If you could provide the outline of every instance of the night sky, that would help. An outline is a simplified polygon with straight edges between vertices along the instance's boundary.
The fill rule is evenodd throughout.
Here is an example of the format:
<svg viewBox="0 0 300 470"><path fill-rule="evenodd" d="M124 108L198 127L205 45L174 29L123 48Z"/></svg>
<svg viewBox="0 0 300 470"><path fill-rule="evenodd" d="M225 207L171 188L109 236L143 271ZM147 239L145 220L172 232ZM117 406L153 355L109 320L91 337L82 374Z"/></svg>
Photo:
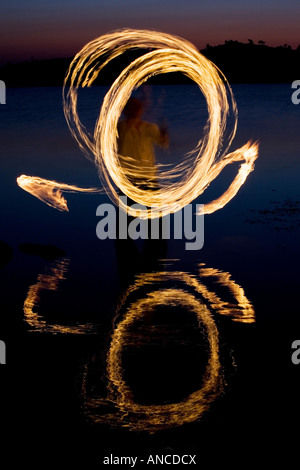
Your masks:
<svg viewBox="0 0 300 470"><path fill-rule="evenodd" d="M39 59L44 58L73 56L85 43L107 32L124 27L153 29L179 35L188 39L201 49L207 44L216 45L230 39L238 40L242 42L264 40L268 45L275 46L287 43L294 48L300 43L300 4L299 0L218 0L152 0L148 2L143 0L43 0L2 0L0 8L0 62L16 62L32 58Z"/></svg>

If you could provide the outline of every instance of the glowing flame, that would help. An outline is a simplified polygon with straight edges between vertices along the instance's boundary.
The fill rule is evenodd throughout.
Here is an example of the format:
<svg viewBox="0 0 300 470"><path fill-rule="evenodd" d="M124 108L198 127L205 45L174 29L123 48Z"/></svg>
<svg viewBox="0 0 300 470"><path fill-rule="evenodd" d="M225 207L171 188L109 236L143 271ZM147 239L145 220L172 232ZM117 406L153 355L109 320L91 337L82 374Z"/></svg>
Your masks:
<svg viewBox="0 0 300 470"><path fill-rule="evenodd" d="M17 180L18 185L23 189L36 197L50 206L57 209L61 211L68 211L67 200L63 197L62 192L85 192L98 193L103 191L98 188L78 188L77 186L60 183L55 181L51 181L37 177L33 177L24 175L21 175Z"/></svg>
<svg viewBox="0 0 300 470"><path fill-rule="evenodd" d="M85 155L95 163L104 188L115 203L119 202L119 189L131 199L145 206L151 206L153 211L142 210L137 214L136 210L121 202L121 207L131 215L143 218L163 216L180 209L198 197L219 174L228 163L242 162L237 175L225 193L216 200L204 206L204 213L211 213L225 206L236 194L254 167L254 162L258 155L258 144L249 142L239 149L227 155L225 154L235 135L237 124L237 108L232 92L224 76L216 66L202 55L191 43L178 37L153 31L128 29L118 31L102 36L87 44L75 57L68 70L63 89L64 111L69 128ZM146 171L135 166L128 156L119 156L117 146L117 124L122 111L133 91L154 75L169 72L181 72L193 80L205 96L209 115L204 136L182 162L172 168L166 165L160 165L158 173L158 187L155 191L147 190L132 183L132 177L147 179ZM135 60L125 68L113 84L104 99L93 136L89 135L79 118L77 110L77 92L79 87L90 87L98 75L108 62L131 48L154 49ZM66 202L62 195L63 191L95 192L95 189L85 189L30 177L23 176L17 182L22 187L48 204L61 210L68 210ZM226 129L226 119L229 112L234 116L232 129ZM224 145L225 129L228 136Z"/></svg>

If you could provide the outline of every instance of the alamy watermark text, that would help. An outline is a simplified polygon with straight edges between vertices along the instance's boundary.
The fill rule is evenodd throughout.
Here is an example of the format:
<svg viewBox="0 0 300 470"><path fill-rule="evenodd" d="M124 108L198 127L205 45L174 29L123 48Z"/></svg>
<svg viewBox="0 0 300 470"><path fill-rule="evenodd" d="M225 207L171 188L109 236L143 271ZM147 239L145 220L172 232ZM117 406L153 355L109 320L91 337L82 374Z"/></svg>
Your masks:
<svg viewBox="0 0 300 470"><path fill-rule="evenodd" d="M134 240L141 239L171 239L171 226L170 213L160 218L154 218L144 219L137 217L132 220L128 218L127 214L120 206L120 201L127 206L127 196L120 196L119 207L118 213L113 204L107 203L99 205L95 214L101 218L96 227L96 233L98 238L102 240L107 239L125 239L130 238ZM191 203L181 209L173 213L173 233L174 239L184 239L188 240L185 244L185 250L200 250L204 244L204 204L196 204L196 210ZM130 206L135 211L151 211L151 209L137 203Z"/></svg>

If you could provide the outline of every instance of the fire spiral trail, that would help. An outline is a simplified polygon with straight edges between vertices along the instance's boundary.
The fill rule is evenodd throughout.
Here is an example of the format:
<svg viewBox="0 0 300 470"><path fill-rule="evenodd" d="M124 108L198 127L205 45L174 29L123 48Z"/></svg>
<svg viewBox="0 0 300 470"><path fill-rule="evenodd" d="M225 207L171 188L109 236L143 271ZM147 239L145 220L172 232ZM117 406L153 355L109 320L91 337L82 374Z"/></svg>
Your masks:
<svg viewBox="0 0 300 470"><path fill-rule="evenodd" d="M88 43L75 57L70 66L64 82L63 93L64 112L70 130L86 157L95 163L102 185L114 203L119 204L119 191L143 206L151 206L151 210L137 210L120 202L120 206L131 215L143 218L163 216L181 209L199 196L220 173L226 165L235 162L241 162L238 172L231 184L222 196L204 206L204 213L211 213L225 206L236 194L254 167L254 163L258 155L258 144L249 142L234 152L226 154L235 134L237 126L237 107L231 90L221 71L211 62L198 52L194 45L178 37L154 31L126 29L107 34ZM118 154L117 138L118 136L117 125L123 109L133 91L147 81L151 76L171 72L181 72L195 82L205 97L209 116L204 131L204 136L182 162L171 168L166 165L160 165L157 177L159 182L157 190L144 189L131 181L135 178L147 180L146 170L136 166L130 156L122 156ZM94 135L90 135L80 120L77 110L77 92L79 87L90 87L104 67L111 61L128 50L138 48L151 50L129 64L114 82L104 98L100 113L95 126ZM38 197L53 207L67 211L67 204L62 195L63 191L86 191L83 189L23 175L16 180L22 188ZM229 111L234 118L232 128L227 130L227 118ZM88 192L101 192L101 189L87 189ZM49 189L49 199L47 200L47 189Z"/></svg>

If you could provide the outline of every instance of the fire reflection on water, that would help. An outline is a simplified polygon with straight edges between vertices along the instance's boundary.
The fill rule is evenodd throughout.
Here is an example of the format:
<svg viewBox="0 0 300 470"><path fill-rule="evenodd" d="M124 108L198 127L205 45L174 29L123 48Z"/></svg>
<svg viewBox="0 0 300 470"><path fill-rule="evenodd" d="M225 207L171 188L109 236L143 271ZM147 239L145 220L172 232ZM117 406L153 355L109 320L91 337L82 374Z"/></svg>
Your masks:
<svg viewBox="0 0 300 470"><path fill-rule="evenodd" d="M152 273L142 273L136 276L135 281L120 297L116 310L106 359L105 374L106 389L99 394L94 382L102 375L94 356L92 361L85 363L81 372L81 398L83 402L83 412L86 417L96 423L104 423L111 426L126 427L132 430L154 432L199 420L223 391L224 378L219 355L219 333L214 319L215 315L225 315L235 322L248 323L255 323L255 312L242 287L232 280L229 273L208 267L202 262L198 266L199 276L180 271L164 271ZM154 347L161 341L166 345L185 346L185 337L182 333L183 325L190 326L191 313L196 321L194 328L199 332L198 340L193 340L193 348L204 342L207 358L199 389L194 391L175 403L150 404L141 403L137 400L126 379L123 357L125 351L131 350L137 355L145 345ZM29 287L24 304L24 316L30 331L45 333L91 334L97 332L95 323L77 322L69 325L53 323L41 313L43 304L42 292L47 291L58 291L69 270L69 258L63 258L51 263L43 274L38 275L37 282ZM185 311L183 323L173 330L172 325L153 324L153 317L166 309L170 312ZM220 291L225 288L226 297L231 296L231 301L222 299ZM213 291L211 285L217 287Z"/></svg>
<svg viewBox="0 0 300 470"><path fill-rule="evenodd" d="M118 325L113 333L107 358L108 402L114 404L117 410L111 414L97 416L97 412L103 403L103 399L90 397L86 401L86 414L98 422L104 422L114 425L126 426L133 430L155 431L181 425L199 419L220 392L221 384L221 376L218 349L218 331L214 321L207 307L203 304L199 303L193 295L178 289L167 289L163 291L154 291L144 299L139 300L131 305L127 312L126 316ZM124 378L124 371L122 363L122 351L132 343L130 336L130 326L146 313L149 313L159 305L172 306L187 308L196 315L200 327L204 325L207 334L209 345L209 356L203 380L202 387L178 403L155 405L146 405L137 403L130 388ZM141 338L143 345L150 338Z"/></svg>
<svg viewBox="0 0 300 470"><path fill-rule="evenodd" d="M110 337L110 344L106 355L105 390L99 393L95 383L101 375L101 368L95 359L85 363L81 372L81 398L83 402L83 414L91 421L118 427L126 427L132 430L153 432L183 425L200 419L210 406L223 391L224 377L219 355L219 334L214 315L225 315L235 322L250 323L255 322L255 312L242 287L232 280L229 273L207 267L202 262L198 266L199 276L180 271L164 271L153 273L144 273L137 275L135 281L120 297L113 323L113 330ZM186 346L181 324L176 330L168 325L156 325L152 323L153 315L163 309L185 311L185 323L190 327L189 321L193 313L199 335L198 344L207 342L205 347L207 358L200 388L174 403L150 404L140 403L127 382L123 359L124 351L133 350L137 355L145 345L152 347L163 341L165 346L173 342L177 346ZM41 312L43 291L57 291L66 277L69 267L69 258L63 258L51 263L43 274L38 275L37 282L29 287L24 304L24 316L30 331L45 333L91 334L96 332L96 324L82 322L68 325L52 323ZM226 294L232 297L231 301L223 300L219 290L225 288ZM203 283L212 279L218 294ZM136 328L137 323L143 326Z"/></svg>
<svg viewBox="0 0 300 470"><path fill-rule="evenodd" d="M95 360L84 365L82 384L83 411L86 416L94 422L107 424L111 426L126 427L132 430L153 432L182 425L200 419L223 390L223 375L219 355L219 334L214 319L214 313L229 316L234 321L245 323L255 323L255 313L252 305L246 297L242 288L231 279L229 273L205 267L204 263L200 263L199 268L200 278L214 278L219 285L227 288L233 298L233 302L223 301L217 293L212 292L195 276L182 272L162 272L141 274L136 278L136 282L128 288L121 298L116 313L110 344L106 358L106 370L107 392L105 397L97 392L91 376L99 371L92 371L95 366ZM126 374L123 362L123 351L134 348L137 354L145 344L153 346L158 342L157 326L148 324L148 318L161 307L166 308L180 308L194 314L197 320L200 341L207 337L207 361L200 388L176 403L150 404L139 403L125 378ZM181 337L179 330L175 336L166 329L164 341L168 343L170 339L180 343ZM133 324L143 323L143 330L134 331ZM166 283L166 288L161 287ZM172 287L168 287L169 282Z"/></svg>
<svg viewBox="0 0 300 470"><path fill-rule="evenodd" d="M66 279L66 275L69 269L70 260L67 258L62 258L51 263L45 271L47 271L38 275L37 282L29 287L23 307L25 321L28 325L30 330L43 333L70 333L77 334L92 333L95 328L94 324L83 324L69 325L55 324L48 322L40 312L42 301L41 296L44 291L58 291L61 282Z"/></svg>

